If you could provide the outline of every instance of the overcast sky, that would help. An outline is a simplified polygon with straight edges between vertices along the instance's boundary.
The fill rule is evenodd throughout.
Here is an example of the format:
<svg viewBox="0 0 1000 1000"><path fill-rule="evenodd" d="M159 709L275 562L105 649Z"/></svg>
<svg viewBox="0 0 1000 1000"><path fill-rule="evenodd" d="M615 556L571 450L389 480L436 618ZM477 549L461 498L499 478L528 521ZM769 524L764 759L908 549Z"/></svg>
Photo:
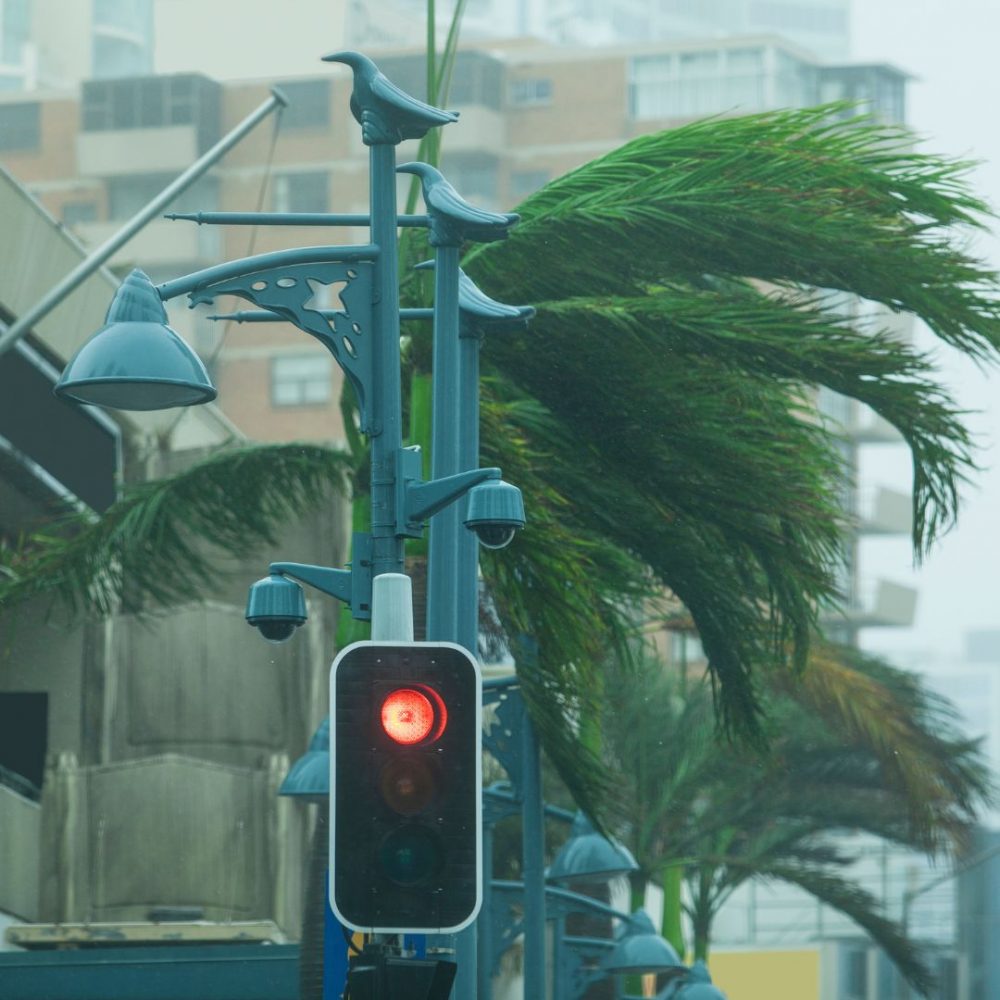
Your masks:
<svg viewBox="0 0 1000 1000"><path fill-rule="evenodd" d="M997 109L1000 87L997 70L1000 8L999 0L855 0L852 11L853 60L889 62L917 77L908 86L908 121L926 140L926 149L983 161L971 176L975 190L996 208L1000 207L1000 126ZM919 591L916 623L912 630L869 629L862 633L862 645L882 651L926 649L928 653L950 658L962 650L964 633L969 629L1000 628L1000 368L984 374L944 349L937 352L961 406L980 412L968 420L983 448L979 456L984 469L966 491L958 527L941 542L919 570L914 572L906 543L898 540L868 541L862 551L862 572L916 585ZM910 467L902 448L865 448L861 474L871 483L896 485L909 482ZM1000 239L995 232L977 242L977 250L1000 269ZM920 346L934 343L924 330L917 335Z"/></svg>

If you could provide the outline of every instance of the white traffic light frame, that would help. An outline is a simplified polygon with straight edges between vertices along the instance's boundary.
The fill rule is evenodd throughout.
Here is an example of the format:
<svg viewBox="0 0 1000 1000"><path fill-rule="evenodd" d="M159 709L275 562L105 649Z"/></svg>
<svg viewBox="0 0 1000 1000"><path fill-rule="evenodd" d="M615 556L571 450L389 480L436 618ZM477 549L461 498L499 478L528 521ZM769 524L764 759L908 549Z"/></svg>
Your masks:
<svg viewBox="0 0 1000 1000"><path fill-rule="evenodd" d="M330 669L330 718L331 722L329 821L329 904L340 924L354 930L371 933L455 933L470 925L477 918L482 902L483 863L482 858L482 679L479 662L463 647L453 642L428 642L368 640L350 644L339 652ZM395 651L414 650L416 655L431 653L436 650L447 651L449 656L460 654L474 680L473 704L475 741L474 766L475 796L475 829L474 902L469 912L457 922L446 924L410 923L403 925L366 924L343 912L337 901L338 879L336 841L338 828L337 817L337 675L341 665L353 655L365 650L372 656L379 648L388 648Z"/></svg>

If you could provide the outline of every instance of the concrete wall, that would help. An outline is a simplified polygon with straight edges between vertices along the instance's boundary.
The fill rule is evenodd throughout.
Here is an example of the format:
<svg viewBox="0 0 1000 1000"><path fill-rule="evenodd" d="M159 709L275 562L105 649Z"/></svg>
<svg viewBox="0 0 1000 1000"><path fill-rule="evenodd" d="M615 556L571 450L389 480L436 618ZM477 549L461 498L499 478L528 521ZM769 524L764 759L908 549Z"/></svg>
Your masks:
<svg viewBox="0 0 1000 1000"><path fill-rule="evenodd" d="M271 918L294 937L299 931L302 883L300 860L307 834L304 814L291 801L277 797L277 789L287 770L288 755L270 755L254 768L231 767L171 754L97 767L80 767L71 753L58 755L47 773L42 803L41 845L46 864L42 868L40 918L52 922L142 921L147 919L152 908L164 906L201 907L207 920L224 921Z"/></svg>

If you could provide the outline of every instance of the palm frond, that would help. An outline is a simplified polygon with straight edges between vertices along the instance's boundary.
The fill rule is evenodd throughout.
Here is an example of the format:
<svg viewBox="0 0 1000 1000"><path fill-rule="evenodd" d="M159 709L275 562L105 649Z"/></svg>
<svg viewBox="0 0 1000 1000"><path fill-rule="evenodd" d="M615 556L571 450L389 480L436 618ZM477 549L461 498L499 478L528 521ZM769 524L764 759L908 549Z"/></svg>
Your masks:
<svg viewBox="0 0 1000 1000"><path fill-rule="evenodd" d="M874 942L881 947L911 987L923 996L929 996L935 981L932 973L921 957L921 948L907 937L900 926L882 915L878 902L872 895L852 882L818 866L803 861L757 865L747 875L767 881L780 881L796 886L847 917L869 934ZM727 859L725 864L737 867L741 862Z"/></svg>
<svg viewBox="0 0 1000 1000"><path fill-rule="evenodd" d="M315 507L332 493L345 495L351 463L349 455L307 443L242 447L219 452L171 478L134 485L98 521L73 512L42 534L30 535L18 550L10 553L4 577L0 578L0 607L11 607L22 601L38 597L61 601L71 612L106 616L117 611L139 611L153 604L168 605L191 598L220 577L219 555L241 556L250 542L276 543L276 532L289 520Z"/></svg>
<svg viewBox="0 0 1000 1000"><path fill-rule="evenodd" d="M523 221L507 242L476 247L466 258L466 267L494 295L517 294L521 300L544 301L575 295L640 294L650 285L709 274L844 291L920 316L940 338L978 359L993 358L1000 338L1000 305L993 296L997 276L954 245L955 226L983 227L989 210L963 183L970 164L915 151L911 133L858 116L843 116L843 105L701 121L637 139L547 185L518 206ZM625 245L629 251L611 261L607 248Z"/></svg>
<svg viewBox="0 0 1000 1000"><path fill-rule="evenodd" d="M668 364L703 375L704 358L711 358L712 366L737 377L779 380L794 397L820 385L867 405L900 430L912 452L914 472L914 550L919 556L955 521L959 487L973 466L970 437L953 405L936 382L928 359L885 332L857 332L841 317L816 300L765 295L747 285L730 282L717 288L663 287L641 297L582 298L539 304L531 359L566 358L579 350L581 329L602 330L598 343L620 364L622 354L636 355L657 374ZM528 364L512 356L516 348L525 349L526 336L498 344L490 353L491 359L522 377ZM598 394L594 422L605 421L604 394ZM662 418L665 433L669 433L674 420L673 406ZM735 475L742 477L746 469L726 454ZM743 422L743 411L730 411L730 426ZM690 453L700 454L696 428L691 441ZM684 397L692 409L702 401ZM646 405L656 406L656 395Z"/></svg>

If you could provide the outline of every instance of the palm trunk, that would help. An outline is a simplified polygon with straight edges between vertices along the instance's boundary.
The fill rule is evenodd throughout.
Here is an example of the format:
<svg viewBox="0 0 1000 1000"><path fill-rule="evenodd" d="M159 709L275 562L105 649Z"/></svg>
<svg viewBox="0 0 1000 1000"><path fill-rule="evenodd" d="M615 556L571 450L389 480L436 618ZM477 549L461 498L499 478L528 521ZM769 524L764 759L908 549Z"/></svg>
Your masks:
<svg viewBox="0 0 1000 1000"><path fill-rule="evenodd" d="M682 921L682 896L683 872L680 865L674 865L664 868L661 877L661 885L664 895L662 917L662 936L673 946L680 956L684 956L685 952Z"/></svg>

